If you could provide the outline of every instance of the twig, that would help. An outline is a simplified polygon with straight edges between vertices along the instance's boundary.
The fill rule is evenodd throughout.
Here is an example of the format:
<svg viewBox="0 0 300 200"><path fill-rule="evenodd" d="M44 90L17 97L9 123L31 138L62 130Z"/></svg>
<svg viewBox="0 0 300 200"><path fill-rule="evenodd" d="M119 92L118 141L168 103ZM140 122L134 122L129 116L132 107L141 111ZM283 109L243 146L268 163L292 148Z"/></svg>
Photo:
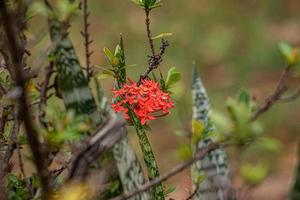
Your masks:
<svg viewBox="0 0 300 200"><path fill-rule="evenodd" d="M41 91L40 94L39 111L39 122L45 127L47 127L47 122L46 124L45 117L46 113L45 108L47 102L48 96L47 98L47 93L49 89L48 84L49 86L50 79L53 72L53 62L50 62L49 66L46 67L45 76L44 82L42 83L40 91Z"/></svg>
<svg viewBox="0 0 300 200"><path fill-rule="evenodd" d="M300 95L300 88L298 88L294 93L288 96L282 97L279 99L279 102L282 103L288 103L297 99Z"/></svg>
<svg viewBox="0 0 300 200"><path fill-rule="evenodd" d="M197 161L203 159L206 155L212 151L217 149L220 148L221 144L216 143L212 143L205 148L201 150L196 154L194 158L188 161L183 163L176 166L168 172L153 180L145 184L140 187L136 191L118 196L118 197L113 198L110 200L124 200L129 199L142 192L144 192L150 189L154 186L163 182L177 174L181 172L185 169L187 168Z"/></svg>
<svg viewBox="0 0 300 200"><path fill-rule="evenodd" d="M155 49L152 37L150 26L150 19L149 17L150 11L151 10L146 8L145 11L146 18L145 21L146 26L147 36L149 42L150 48L152 55L153 56L155 56L156 55L155 50Z"/></svg>
<svg viewBox="0 0 300 200"><path fill-rule="evenodd" d="M194 190L185 200L192 200L192 199L197 193L199 189L199 185L197 185L197 186Z"/></svg>
<svg viewBox="0 0 300 200"><path fill-rule="evenodd" d="M288 89L288 88L285 84L286 79L291 69L291 65L287 65L284 69L278 82L276 87L274 91L270 96L266 98L265 102L255 111L251 119L251 121L255 121L258 118L264 113L269 110L272 106L280 100L282 96Z"/></svg>
<svg viewBox="0 0 300 200"><path fill-rule="evenodd" d="M86 67L85 69L87 73L87 79L90 80L90 79L93 75L93 69L90 63L90 57L93 53L93 51L90 51L90 45L93 41L90 38L89 30L88 29L90 25L88 21L88 18L90 14L89 10L88 12L88 7L87 0L83 0L82 2L83 6L83 11L84 29L85 30L81 31L81 34L84 38L85 55L86 63Z"/></svg>
<svg viewBox="0 0 300 200"><path fill-rule="evenodd" d="M45 158L43 148L38 139L38 134L34 127L31 117L26 93L26 89L25 85L26 81L24 77L24 72L22 60L23 59L22 50L23 48L20 46L15 29L14 22L11 18L11 16L8 12L5 1L0 1L0 7L1 19L3 23L4 32L5 32L7 40L7 44L12 62L12 77L15 82L17 88L19 88L21 92L18 98L19 110L20 117L24 122L24 124L29 144L33 157L34 162L37 169L37 172L41 182L42 194L42 199L48 199L48 196L51 190L50 183L50 178L44 158Z"/></svg>

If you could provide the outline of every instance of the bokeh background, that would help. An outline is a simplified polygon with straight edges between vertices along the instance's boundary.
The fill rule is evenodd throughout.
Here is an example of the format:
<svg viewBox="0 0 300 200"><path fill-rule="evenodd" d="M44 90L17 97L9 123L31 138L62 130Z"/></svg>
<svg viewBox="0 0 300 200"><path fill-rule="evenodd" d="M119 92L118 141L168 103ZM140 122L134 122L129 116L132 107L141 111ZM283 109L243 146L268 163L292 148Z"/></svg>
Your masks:
<svg viewBox="0 0 300 200"><path fill-rule="evenodd" d="M273 90L284 66L284 62L278 49L278 42L286 41L296 46L300 46L300 1L296 0L190 0L164 0L164 6L151 12L151 28L154 36L164 32L172 32L173 36L168 38L171 45L167 50L160 68L165 75L169 68L175 66L182 75L181 81L175 86L173 98L177 104L171 116L150 123L152 130L149 134L161 171L165 172L176 164L182 161L176 150L183 144L189 141L185 138L175 134L181 131L187 132L191 130L191 95L190 91L192 66L192 62L196 60L196 65L207 88L210 98L213 110L222 113L226 113L225 103L228 97L235 97L241 89L247 89L258 103L263 101ZM94 52L91 63L102 66L108 66L102 50L105 46L113 50L119 39L119 33L123 34L127 59L127 64L136 64L128 69L128 75L135 80L146 69L149 50L145 31L144 12L129 0L89 0L89 7L91 14L89 19L91 24L90 31L93 42L91 46ZM237 188L248 193L251 199L265 199L280 200L286 198L291 184L297 158L297 143L300 131L300 100L291 103L277 105L260 118L265 134L277 139L280 143L280 151L272 156L270 169L267 178L260 184L249 187L244 187L242 182L238 176L233 176ZM168 184L177 188L170 196L176 199L183 199L191 192L189 169L168 181ZM80 58L84 64L83 38L79 35L82 28L82 19L79 15L73 23L70 33ZM107 96L110 96L113 80L109 78L102 81ZM241 159L229 149L233 172L235 169L236 159ZM139 152L138 144L133 130L130 134L133 143ZM259 153L256 153L257 159L263 159ZM34 19L38 24L40 19ZM45 25L40 25L36 30Z"/></svg>

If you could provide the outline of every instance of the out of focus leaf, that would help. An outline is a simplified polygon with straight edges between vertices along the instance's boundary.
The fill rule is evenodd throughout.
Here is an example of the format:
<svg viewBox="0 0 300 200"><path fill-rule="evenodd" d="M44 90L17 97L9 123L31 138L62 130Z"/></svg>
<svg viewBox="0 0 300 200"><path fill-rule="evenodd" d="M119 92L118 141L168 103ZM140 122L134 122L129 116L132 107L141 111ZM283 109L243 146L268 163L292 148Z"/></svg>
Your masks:
<svg viewBox="0 0 300 200"><path fill-rule="evenodd" d="M64 186L58 194L56 198L53 199L58 200L81 200L88 199L92 196L91 191L92 190L88 188L83 184L70 184L65 186Z"/></svg>
<svg viewBox="0 0 300 200"><path fill-rule="evenodd" d="M239 102L242 102L246 104L246 105L250 105L251 98L249 94L246 90L242 90L239 95Z"/></svg>
<svg viewBox="0 0 300 200"><path fill-rule="evenodd" d="M292 65L290 66L297 64L299 61L299 49L295 48L292 48L289 44L285 42L281 42L279 45L279 48L281 53L289 65Z"/></svg>
<svg viewBox="0 0 300 200"><path fill-rule="evenodd" d="M201 139L203 134L202 134L204 130L205 126L204 128L204 123L201 121L200 121L193 119L192 124L192 132L193 130L192 137L192 143L195 144Z"/></svg>
<svg viewBox="0 0 300 200"><path fill-rule="evenodd" d="M269 167L265 164L261 163L257 164L253 164L247 163L246 164L242 164L241 169L241 175L244 181L249 184L252 185L257 185L264 181L267 176L269 171Z"/></svg>
<svg viewBox="0 0 300 200"><path fill-rule="evenodd" d="M188 144L183 144L178 148L180 149L176 150L176 154L178 155L181 160L186 161L191 159L192 157L192 149L190 145Z"/></svg>

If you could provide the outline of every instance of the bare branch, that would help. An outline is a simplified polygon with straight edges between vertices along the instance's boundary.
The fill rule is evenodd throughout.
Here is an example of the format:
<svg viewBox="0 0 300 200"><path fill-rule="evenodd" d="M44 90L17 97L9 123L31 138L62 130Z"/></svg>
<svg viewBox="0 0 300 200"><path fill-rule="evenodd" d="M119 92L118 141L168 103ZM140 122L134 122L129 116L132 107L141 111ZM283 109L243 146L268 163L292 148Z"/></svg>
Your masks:
<svg viewBox="0 0 300 200"><path fill-rule="evenodd" d="M90 79L93 75L93 69L90 62L90 57L93 53L94 52L90 50L90 45L93 41L90 38L89 30L88 29L90 25L88 21L88 16L89 18L90 12L88 11L88 7L87 0L82 0L83 8L83 14L84 26L84 30L80 32L84 38L85 55L86 63L85 69L87 73L87 79L90 80Z"/></svg>
<svg viewBox="0 0 300 200"><path fill-rule="evenodd" d="M276 87L274 91L270 96L266 98L264 103L255 111L251 119L251 121L255 121L257 119L264 113L270 109L273 105L281 101L282 101L283 96L286 92L288 89L288 88L285 84L286 79L287 79L292 67L289 65L287 65L284 69L278 82ZM295 96L289 97L292 99L296 98L299 96L298 91Z"/></svg>
<svg viewBox="0 0 300 200"><path fill-rule="evenodd" d="M300 88L298 88L294 93L288 96L282 97L279 99L279 102L282 103L288 103L293 101L297 99L300 95Z"/></svg>

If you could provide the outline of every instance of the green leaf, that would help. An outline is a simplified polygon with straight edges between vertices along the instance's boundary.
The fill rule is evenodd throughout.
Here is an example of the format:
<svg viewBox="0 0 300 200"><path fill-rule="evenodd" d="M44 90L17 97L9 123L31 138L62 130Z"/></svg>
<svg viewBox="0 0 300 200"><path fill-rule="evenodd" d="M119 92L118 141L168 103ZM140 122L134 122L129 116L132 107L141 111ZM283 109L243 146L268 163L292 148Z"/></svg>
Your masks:
<svg viewBox="0 0 300 200"><path fill-rule="evenodd" d="M154 40L166 37L171 36L174 34L172 33L162 33L158 35L151 38Z"/></svg>
<svg viewBox="0 0 300 200"><path fill-rule="evenodd" d="M161 88L163 91L167 90L166 87L166 83L164 79L163 75L160 69L159 68L160 76L160 84Z"/></svg>
<svg viewBox="0 0 300 200"><path fill-rule="evenodd" d="M198 143L198 142L202 137L203 133L205 129L205 126L203 122L201 121L199 121L195 119L193 119L192 124L192 143L194 144Z"/></svg>
<svg viewBox="0 0 300 200"><path fill-rule="evenodd" d="M131 1L145 9L151 10L155 8L157 8L161 6L162 6L162 4L161 0L131 0Z"/></svg>
<svg viewBox="0 0 300 200"><path fill-rule="evenodd" d="M192 158L193 154L191 146L188 144L183 144L179 147L180 148L176 150L176 154L178 155L181 160L186 161L190 160Z"/></svg>
<svg viewBox="0 0 300 200"><path fill-rule="evenodd" d="M289 44L285 42L281 42L279 45L279 49L281 53L289 65L294 65L298 63L299 61L299 50L296 48L292 48Z"/></svg>
<svg viewBox="0 0 300 200"><path fill-rule="evenodd" d="M115 73L109 70L103 70L97 77L101 80L111 77L114 77L115 74L113 74Z"/></svg>
<svg viewBox="0 0 300 200"><path fill-rule="evenodd" d="M238 98L239 102L242 102L246 104L246 105L250 105L251 98L249 94L246 90L242 90L240 93Z"/></svg>
<svg viewBox="0 0 300 200"><path fill-rule="evenodd" d="M267 176L269 171L269 167L265 164L261 163L255 165L255 164L246 163L241 166L241 175L245 182L251 185L257 185L264 181Z"/></svg>
<svg viewBox="0 0 300 200"><path fill-rule="evenodd" d="M103 50L106 57L109 61L111 64L114 57L115 57L113 53L106 47L104 47Z"/></svg>
<svg viewBox="0 0 300 200"><path fill-rule="evenodd" d="M173 67L169 69L166 81L166 89L170 89L174 84L180 80L181 76L180 71L179 73L176 69L176 67Z"/></svg>

